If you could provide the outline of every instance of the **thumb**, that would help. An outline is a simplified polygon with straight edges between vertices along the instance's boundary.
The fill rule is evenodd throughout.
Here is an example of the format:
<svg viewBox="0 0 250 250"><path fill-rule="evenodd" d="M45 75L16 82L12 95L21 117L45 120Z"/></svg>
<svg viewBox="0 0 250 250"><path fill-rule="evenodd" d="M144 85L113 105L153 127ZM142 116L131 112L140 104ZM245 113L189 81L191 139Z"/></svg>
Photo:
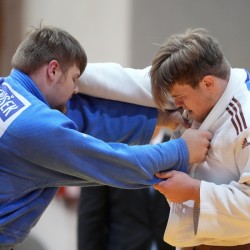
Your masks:
<svg viewBox="0 0 250 250"><path fill-rule="evenodd" d="M153 187L155 190L160 191L160 188L159 184L154 184Z"/></svg>

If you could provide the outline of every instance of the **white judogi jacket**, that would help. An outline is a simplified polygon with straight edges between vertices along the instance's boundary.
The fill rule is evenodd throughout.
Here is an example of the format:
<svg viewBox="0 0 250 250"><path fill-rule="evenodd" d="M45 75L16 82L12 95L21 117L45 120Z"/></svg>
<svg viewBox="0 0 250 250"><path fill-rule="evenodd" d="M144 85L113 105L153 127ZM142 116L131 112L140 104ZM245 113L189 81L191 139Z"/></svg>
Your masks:
<svg viewBox="0 0 250 250"><path fill-rule="evenodd" d="M227 88L199 129L204 130L209 130L214 136L211 143L206 160L201 164L192 166L190 174L193 178L202 179L200 193L200 212L198 221L195 221L192 201L181 204L172 203L169 221L166 230L164 237L165 241L177 247L183 247L199 245L201 244L223 246L230 246L250 243L250 93L245 82L248 76L244 69L232 69L230 79ZM82 81L80 90L89 94L105 98L125 101L150 106L155 106L152 100L150 84L150 80L148 75L149 67L143 70L124 69L119 64L90 64L80 80ZM171 101L169 108L173 108ZM101 71L101 77L98 76Z"/></svg>
<svg viewBox="0 0 250 250"><path fill-rule="evenodd" d="M199 130L209 130L214 135L205 161L191 167L190 175L197 179L204 180L201 182L200 199L200 214L197 227L197 233L195 233L195 229L193 213L193 202L190 201L182 204L178 204L172 203L169 220L164 237L164 240L173 245L181 247L192 246L203 244L208 245L229 246L245 244L250 242L250 135L250 93L245 82L247 78L246 70L241 69L232 69L230 79L227 87L220 99L200 126Z"/></svg>

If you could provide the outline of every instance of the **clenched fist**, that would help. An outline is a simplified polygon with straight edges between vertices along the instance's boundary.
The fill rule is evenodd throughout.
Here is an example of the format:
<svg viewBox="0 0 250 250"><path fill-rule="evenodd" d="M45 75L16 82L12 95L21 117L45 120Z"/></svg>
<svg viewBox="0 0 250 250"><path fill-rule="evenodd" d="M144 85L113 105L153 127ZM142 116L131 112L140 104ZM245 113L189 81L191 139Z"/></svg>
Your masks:
<svg viewBox="0 0 250 250"><path fill-rule="evenodd" d="M206 131L202 131L190 128L185 131L181 137L184 139L187 145L188 150L189 154L189 163L195 163L202 162L205 158L212 138L212 134L210 132Z"/></svg>

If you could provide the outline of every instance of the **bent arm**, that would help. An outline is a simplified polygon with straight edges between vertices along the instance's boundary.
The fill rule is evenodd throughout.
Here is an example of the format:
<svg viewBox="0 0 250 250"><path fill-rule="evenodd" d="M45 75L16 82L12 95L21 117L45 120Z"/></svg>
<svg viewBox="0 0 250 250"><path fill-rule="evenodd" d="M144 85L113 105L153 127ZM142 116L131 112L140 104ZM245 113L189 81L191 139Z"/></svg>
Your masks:
<svg viewBox="0 0 250 250"><path fill-rule="evenodd" d="M37 117L33 116L33 119L29 125L29 130L22 128L22 136L14 148L22 155L24 166L27 158L37 170L34 176L35 179L42 176L45 183L50 183L54 186L69 185L86 185L95 183L123 188L142 188L156 183L159 180L153 175L157 172L169 169L175 169L186 172L189 159L187 145L183 139L179 139L156 145L130 146L120 143L106 143L91 136L79 132L75 130L75 124L59 112L50 110L50 116L48 117L47 113L41 111L39 115L41 123L39 128L36 122ZM41 117L46 117L46 119L41 119ZM31 152L37 152L33 155ZM25 149L22 145L26 145Z"/></svg>
<svg viewBox="0 0 250 250"><path fill-rule="evenodd" d="M151 90L151 85L149 73L151 66L142 69L124 68L120 64L114 63L88 63L86 69L82 75L79 79L79 92L90 95L107 99L115 100L147 106L152 107L156 107L152 97ZM170 98L169 103L166 103L166 109L170 110L175 109L174 104Z"/></svg>

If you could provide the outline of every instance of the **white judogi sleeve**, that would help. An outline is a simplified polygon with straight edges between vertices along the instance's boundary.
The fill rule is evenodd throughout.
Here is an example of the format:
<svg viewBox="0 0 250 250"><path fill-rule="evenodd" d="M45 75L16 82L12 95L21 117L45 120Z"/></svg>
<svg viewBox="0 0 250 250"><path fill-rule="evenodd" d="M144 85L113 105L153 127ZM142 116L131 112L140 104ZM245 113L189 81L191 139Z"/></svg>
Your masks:
<svg viewBox="0 0 250 250"><path fill-rule="evenodd" d="M79 92L85 94L92 96L113 100L126 102L146 106L153 107L157 107L153 100L151 92L151 86L149 73L151 66L142 69L124 68L120 64L114 63L88 63L86 68L83 74L79 79ZM172 99L169 99L169 103L166 103L166 109L170 110L175 109Z"/></svg>

